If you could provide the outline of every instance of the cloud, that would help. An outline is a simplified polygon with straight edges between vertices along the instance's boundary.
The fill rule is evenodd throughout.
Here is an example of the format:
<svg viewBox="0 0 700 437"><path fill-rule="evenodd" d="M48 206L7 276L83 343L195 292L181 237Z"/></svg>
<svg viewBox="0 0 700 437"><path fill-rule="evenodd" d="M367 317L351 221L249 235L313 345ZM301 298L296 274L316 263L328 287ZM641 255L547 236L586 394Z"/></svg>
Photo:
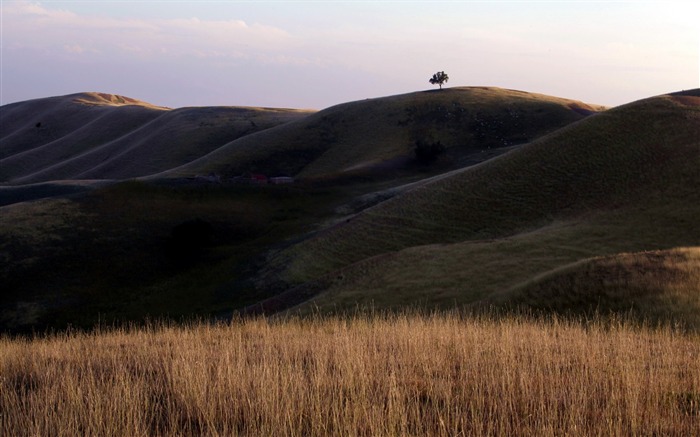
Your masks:
<svg viewBox="0 0 700 437"><path fill-rule="evenodd" d="M212 103L223 104L267 104L274 107L273 102L291 91L296 93L285 106L322 106L316 99L313 104L303 101L305 87L309 85L309 69L328 67L321 55L309 49L313 43L278 27L236 19L204 19L195 17L172 19L137 19L87 15L57 9L34 2L2 2L3 22L3 77L0 104L32 98L91 90L125 94L171 106ZM252 90L252 83L258 83L262 76L270 97L263 96L259 88ZM337 71L324 79L328 82L339 75Z"/></svg>
<svg viewBox="0 0 700 437"><path fill-rule="evenodd" d="M169 2L148 2L161 19L100 15L103 10L96 6L91 13L61 10L55 2L2 1L3 77L1 99L17 100L94 89L125 94L170 106L221 101L259 105L322 107L349 99L404 92L429 87L427 80L437 69L449 72L452 85L494 85L612 104L668 90L697 86L698 62L696 14L679 13L659 4L572 5L547 2L455 2L448 8L437 8L431 4L383 2L277 2L274 8L254 2L202 2L186 9L194 16L184 15L180 3L174 12Z"/></svg>
<svg viewBox="0 0 700 437"><path fill-rule="evenodd" d="M215 57L230 56L234 58L259 55L272 58L291 45L293 38L285 31L276 27L255 23L249 24L241 20L202 20L195 17L187 19L124 19L96 16L84 16L68 11L47 8L37 3L21 1L3 5L3 34L7 48L62 51L74 54L101 53L105 55L178 56Z"/></svg>
<svg viewBox="0 0 700 437"><path fill-rule="evenodd" d="M80 54L82 54L88 51L90 51L77 44L71 44L73 45L66 44L68 45L64 45L64 50L69 53Z"/></svg>

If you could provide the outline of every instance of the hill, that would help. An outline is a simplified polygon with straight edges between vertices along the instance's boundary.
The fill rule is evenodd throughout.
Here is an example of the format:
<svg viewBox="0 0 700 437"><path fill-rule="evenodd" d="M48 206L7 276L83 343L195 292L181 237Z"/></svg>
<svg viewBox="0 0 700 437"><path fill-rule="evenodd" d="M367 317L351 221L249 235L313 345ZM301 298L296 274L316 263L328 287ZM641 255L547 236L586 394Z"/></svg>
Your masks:
<svg viewBox="0 0 700 437"><path fill-rule="evenodd" d="M251 171L278 174L286 174L309 179L335 178L356 175L374 175L385 179L416 172L415 154L416 140L430 144L439 142L446 150L430 168L434 172L470 165L527 142L604 109L575 101L519 91L482 87L459 87L435 91L418 92L340 104L285 125L240 138L187 165L157 176L184 176L214 172L228 177Z"/></svg>
<svg viewBox="0 0 700 437"><path fill-rule="evenodd" d="M493 295L488 301L497 305L525 306L539 311L584 314L602 310L627 313L653 321L687 321L700 328L700 248L694 247L634 253L624 253L586 259L545 273L506 292Z"/></svg>
<svg viewBox="0 0 700 437"><path fill-rule="evenodd" d="M275 305L295 304L316 295L310 304L324 311L375 303L379 308L421 304L450 306L456 303L472 305L548 271L589 257L700 245L700 229L695 218L700 215L700 92L695 91L646 99L606 111L487 162L412 188L269 258L267 272L259 277L262 284L283 283L293 287Z"/></svg>
<svg viewBox="0 0 700 437"><path fill-rule="evenodd" d="M4 105L0 110L0 182L21 184L70 179L123 179L143 176L173 168L193 160L236 138L305 116L309 111L235 107L199 107L171 109L156 106L127 97L96 93L82 93Z"/></svg>
<svg viewBox="0 0 700 437"><path fill-rule="evenodd" d="M348 103L249 134L179 169L136 181L57 181L0 188L0 277L0 328L14 330L93 325L97 322L138 321L148 317L229 317L233 311L343 311L366 305L389 309L419 306L438 308L498 306L541 308L521 296L522 287L570 265L602 257L700 246L700 192L700 94L698 90L655 97L583 117L590 110L570 101L499 89L465 88ZM519 105L530 127L543 117L530 142L515 146L501 142L517 136L505 126L483 134L426 116L401 124L383 116L393 107L398 120L404 120L409 108L431 108L437 98L474 100L465 113L495 114L491 120L507 120L508 109ZM426 166L381 165L356 168L348 152L363 138L386 136L387 145L393 138L382 129L400 136L427 129L448 149L436 162ZM283 169L297 167L300 183L284 186L195 183L179 176L221 170L226 177L244 169ZM159 111L153 123L178 112L99 100L95 108ZM545 119L558 114L579 119L551 132ZM293 145L328 145L319 157L294 152ZM337 142L324 142L321 138L334 113L337 118ZM696 323L689 313L675 312L675 303L663 310L690 324ZM449 143L450 138L469 138L469 148ZM56 198L27 202L49 192L59 194ZM384 148L377 142L362 159ZM495 156L476 165L453 169L457 165L464 165ZM566 313L573 310L562 305L550 309ZM348 157L346 168L337 165L343 155ZM372 105L383 108L369 117ZM468 116L461 122L474 129ZM554 292L541 291L544 300Z"/></svg>

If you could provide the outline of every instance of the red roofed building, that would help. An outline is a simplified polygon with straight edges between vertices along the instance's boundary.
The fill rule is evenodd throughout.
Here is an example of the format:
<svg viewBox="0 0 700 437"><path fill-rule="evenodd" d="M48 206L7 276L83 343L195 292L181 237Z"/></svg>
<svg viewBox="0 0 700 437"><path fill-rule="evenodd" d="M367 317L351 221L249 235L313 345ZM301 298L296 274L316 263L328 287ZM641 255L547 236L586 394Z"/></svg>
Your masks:
<svg viewBox="0 0 700 437"><path fill-rule="evenodd" d="M263 174L251 173L250 178L253 182L261 184L267 184L268 182L268 178L267 176Z"/></svg>

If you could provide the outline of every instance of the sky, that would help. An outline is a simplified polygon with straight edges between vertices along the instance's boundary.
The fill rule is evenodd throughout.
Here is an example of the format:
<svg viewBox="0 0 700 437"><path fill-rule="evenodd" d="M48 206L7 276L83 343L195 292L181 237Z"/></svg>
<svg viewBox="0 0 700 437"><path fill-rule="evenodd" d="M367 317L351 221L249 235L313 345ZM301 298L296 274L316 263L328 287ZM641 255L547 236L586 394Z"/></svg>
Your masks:
<svg viewBox="0 0 700 437"><path fill-rule="evenodd" d="M344 102L431 89L428 79L438 70L449 74L448 86L494 86L575 99L590 103L614 106L659 94L700 87L700 3L696 1L316 1L178 1L174 0L88 1L42 1L0 0L0 105L37 98L92 91L123 95L168 107L199 106L253 106L321 109Z"/></svg>

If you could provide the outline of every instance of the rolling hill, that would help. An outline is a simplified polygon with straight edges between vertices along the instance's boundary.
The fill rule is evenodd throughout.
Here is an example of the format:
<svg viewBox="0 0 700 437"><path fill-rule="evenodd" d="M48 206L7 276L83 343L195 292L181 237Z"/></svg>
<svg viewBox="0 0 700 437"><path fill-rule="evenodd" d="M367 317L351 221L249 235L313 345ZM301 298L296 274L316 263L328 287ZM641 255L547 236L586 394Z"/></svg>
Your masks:
<svg viewBox="0 0 700 437"><path fill-rule="evenodd" d="M294 288L267 304L278 309L315 296L304 308L318 307L323 311L341 310L371 304L384 308L426 304L433 306L475 305L549 271L590 257L700 245L700 190L700 92L696 90L634 102L588 118L492 160L415 187L358 214L294 246L270 256L266 273L260 275L261 283L285 283Z"/></svg>
<svg viewBox="0 0 700 437"><path fill-rule="evenodd" d="M608 110L574 101L497 88L473 87L414 93L342 104L318 112L227 107L167 109L113 95L83 94L2 106L0 214L0 328L15 330L72 326L92 326L97 322L138 321L148 317L228 317L233 312L319 311L329 313L369 306L386 310L416 306L438 308L495 306L572 313L638 310L639 317L678 321L698 327L694 252L700 245L700 90L657 96ZM300 182L286 186L188 183L183 177L214 172L225 178L253 171L295 175ZM413 151L417 140L442 143L445 151L431 164L417 163ZM582 285L597 274L611 279L610 291ZM657 275L635 267L649 252L660 255L647 263ZM570 299L561 283L579 283L573 292L590 297ZM652 284L673 274L674 286L660 290ZM649 289L622 290L649 277ZM615 276L620 269L634 271L636 276ZM613 292L631 299L604 298ZM137 181L118 182L142 174Z"/></svg>
<svg viewBox="0 0 700 437"><path fill-rule="evenodd" d="M302 178L333 178L356 174L379 174L382 179L392 179L400 169L403 175L416 173L414 154L416 141L439 142L446 148L439 162L432 166L433 173L459 167L487 159L515 145L522 144L603 109L575 101L505 89L472 87L413 93L341 104L319 112L301 110L235 107L196 107L168 109L126 97L99 93L83 93L4 105L0 112L0 183L22 184L81 179L124 179L154 175L156 179L216 173L226 178L250 172L296 176Z"/></svg>
<svg viewBox="0 0 700 437"><path fill-rule="evenodd" d="M386 179L416 172L414 149L417 141L440 142L446 150L432 168L433 172L470 165L527 142L599 111L605 108L576 101L505 89L481 87L458 87L437 91L418 92L340 104L291 123L240 138L193 162L156 177L188 176L194 174L218 173L224 176L233 176L251 171L273 174L285 174L308 179L325 179L358 175L374 175Z"/></svg>
<svg viewBox="0 0 700 437"><path fill-rule="evenodd" d="M247 108L187 108L172 110L109 94L83 94L2 107L0 218L0 434L141 435L317 435L340 434L383 435L694 435L700 420L700 89L658 96L604 111L575 102L498 89L471 88L397 96L342 105L317 113ZM225 177L255 171L296 175L295 184L262 184ZM411 155L415 141L445 146L435 161L419 163ZM224 176L222 180L182 177L211 172Z"/></svg>
<svg viewBox="0 0 700 437"><path fill-rule="evenodd" d="M73 179L127 179L164 171L191 161L239 137L306 116L310 111L277 109L234 107L196 107L173 109L159 107L127 97L97 93L82 93L5 105L0 110L0 183L22 184Z"/></svg>
<svg viewBox="0 0 700 437"><path fill-rule="evenodd" d="M497 305L519 305L545 312L555 311L565 313L582 314L593 311L613 311L619 313L626 313L652 321L685 321L696 327L700 327L700 248L693 247L633 253L624 253L585 259L540 275L525 283L504 292L493 295L488 301Z"/></svg>

